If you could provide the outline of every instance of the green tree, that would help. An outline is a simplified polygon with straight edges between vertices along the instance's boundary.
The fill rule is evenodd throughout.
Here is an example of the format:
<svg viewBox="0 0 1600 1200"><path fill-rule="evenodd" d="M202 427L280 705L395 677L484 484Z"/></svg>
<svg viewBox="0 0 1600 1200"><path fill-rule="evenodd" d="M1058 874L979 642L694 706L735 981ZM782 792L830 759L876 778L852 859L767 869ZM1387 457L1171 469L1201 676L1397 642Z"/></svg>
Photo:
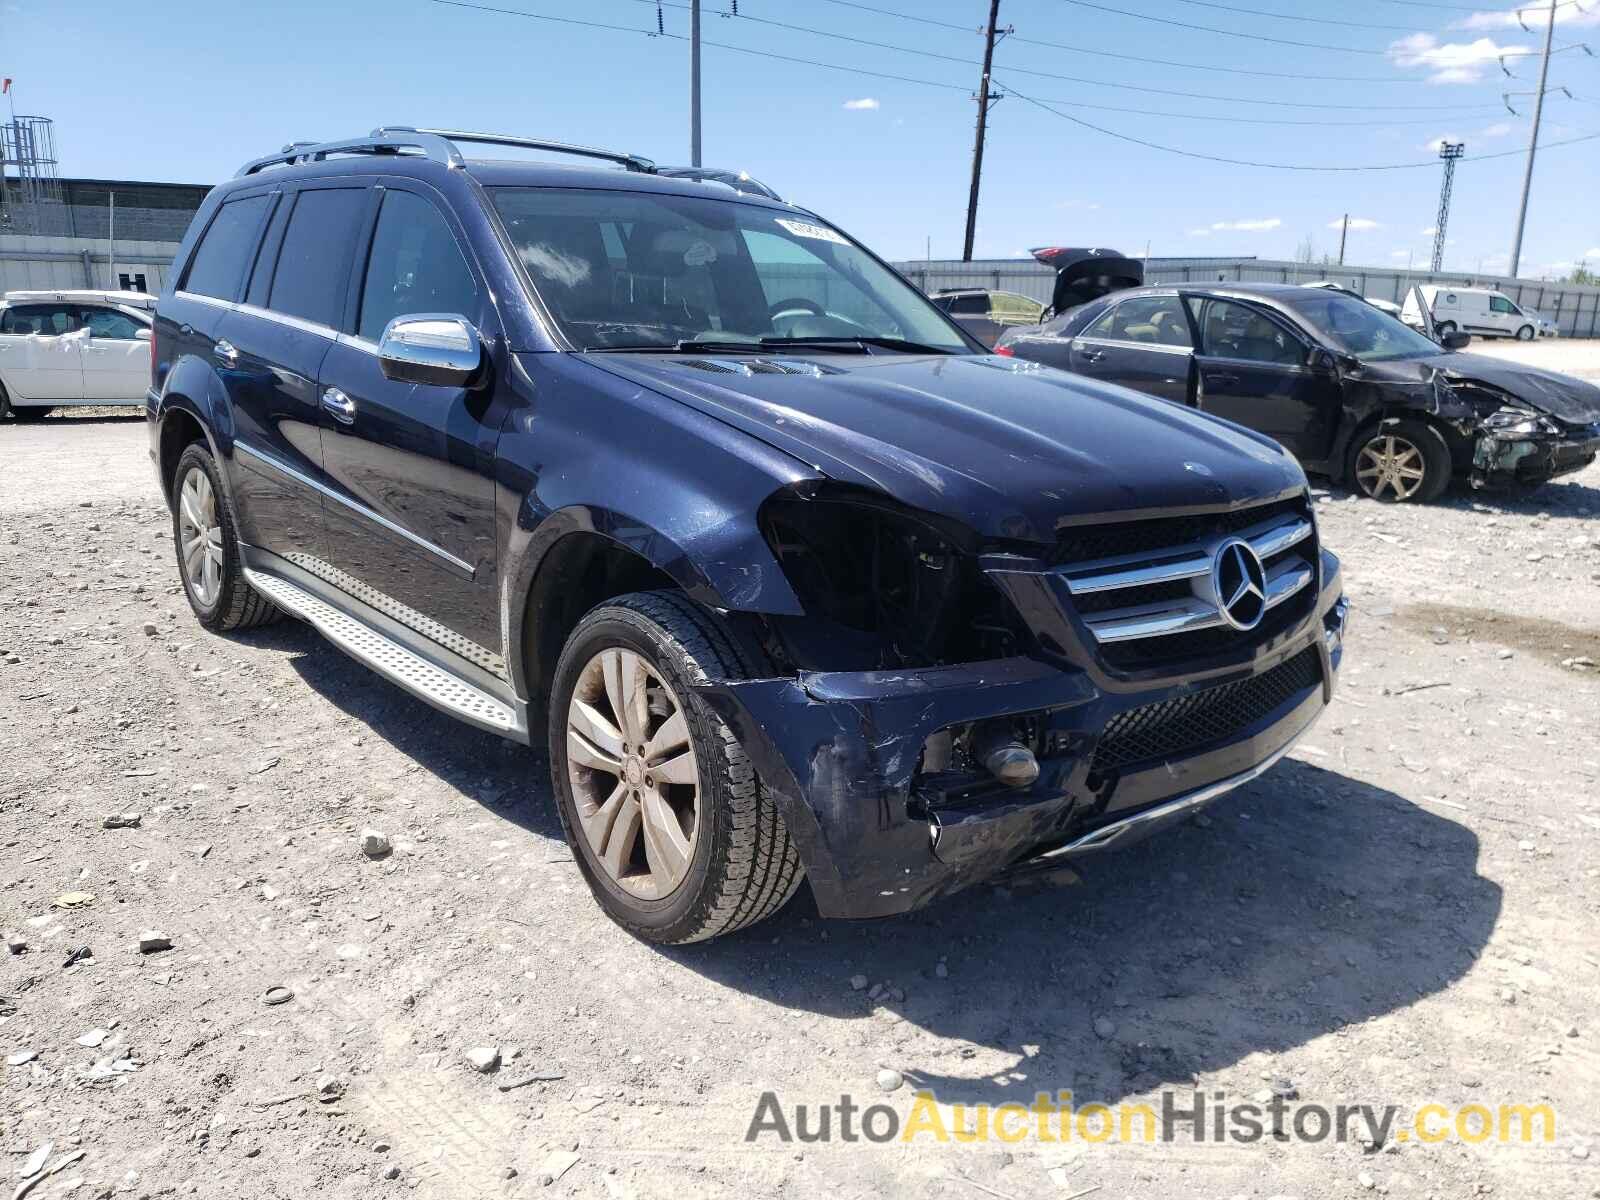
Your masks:
<svg viewBox="0 0 1600 1200"><path fill-rule="evenodd" d="M1561 281L1568 283L1593 286L1600 285L1600 272L1589 268L1586 262L1581 262Z"/></svg>

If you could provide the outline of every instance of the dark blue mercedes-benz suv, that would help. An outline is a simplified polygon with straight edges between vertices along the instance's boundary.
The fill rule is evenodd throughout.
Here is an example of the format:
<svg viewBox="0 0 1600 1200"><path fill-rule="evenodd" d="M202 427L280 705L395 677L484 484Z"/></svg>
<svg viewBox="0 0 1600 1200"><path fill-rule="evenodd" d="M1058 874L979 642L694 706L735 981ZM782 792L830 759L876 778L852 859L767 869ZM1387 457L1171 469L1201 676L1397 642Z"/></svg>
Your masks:
<svg viewBox="0 0 1600 1200"><path fill-rule="evenodd" d="M347 142L289 145L213 191L196 217L158 307L148 408L152 455L172 509L180 580L202 625L223 632L293 614L399 686L463 721L528 744L548 735L554 796L576 857L599 903L630 931L664 943L709 938L769 916L807 879L826 916L887 916L999 873L1059 871L1189 813L1274 764L1329 702L1347 617L1337 559L1321 547L1302 471L1276 443L1235 425L1055 370L988 354L882 261L813 213L721 182L672 177L633 156L518 138L389 127ZM465 159L463 144L525 147L600 160L578 166Z"/></svg>

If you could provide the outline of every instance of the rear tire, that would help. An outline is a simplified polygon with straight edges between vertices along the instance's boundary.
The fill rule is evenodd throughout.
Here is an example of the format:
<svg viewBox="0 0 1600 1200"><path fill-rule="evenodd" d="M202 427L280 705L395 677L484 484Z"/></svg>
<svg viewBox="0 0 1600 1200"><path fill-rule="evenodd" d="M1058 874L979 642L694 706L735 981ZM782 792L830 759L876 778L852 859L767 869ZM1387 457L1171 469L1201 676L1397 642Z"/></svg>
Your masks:
<svg viewBox="0 0 1600 1200"><path fill-rule="evenodd" d="M1535 335L1535 331L1531 325L1524 325L1517 330L1516 337L1518 341L1530 341L1534 339Z"/></svg>
<svg viewBox="0 0 1600 1200"><path fill-rule="evenodd" d="M1436 322L1435 329L1437 336L1441 339L1456 331L1457 327L1455 323L1450 321Z"/></svg>
<svg viewBox="0 0 1600 1200"><path fill-rule="evenodd" d="M234 515L215 460L204 443L196 441L184 449L174 470L171 490L174 546L180 578L191 607L203 626L217 633L269 624L284 614L245 580Z"/></svg>
<svg viewBox="0 0 1600 1200"><path fill-rule="evenodd" d="M798 888L804 874L782 815L734 734L693 689L711 678L744 678L755 673L715 615L674 592L646 592L622 596L588 613L569 637L556 666L550 703L549 740L553 788L567 840L595 898L608 916L635 935L655 943L674 944L710 939L758 922L779 910Z"/></svg>
<svg viewBox="0 0 1600 1200"><path fill-rule="evenodd" d="M1371 498L1390 503L1426 503L1437 499L1447 489L1452 473L1452 458L1448 447L1439 431L1425 421L1403 419L1382 422L1358 434L1351 446L1346 466L1346 480L1354 489Z"/></svg>

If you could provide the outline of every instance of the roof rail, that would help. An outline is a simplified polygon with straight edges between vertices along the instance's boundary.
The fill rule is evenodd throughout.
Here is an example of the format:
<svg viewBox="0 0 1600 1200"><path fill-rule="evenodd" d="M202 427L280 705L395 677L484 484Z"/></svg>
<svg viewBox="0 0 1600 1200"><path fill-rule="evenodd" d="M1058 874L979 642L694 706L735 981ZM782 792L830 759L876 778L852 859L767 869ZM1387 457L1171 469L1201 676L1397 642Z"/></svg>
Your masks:
<svg viewBox="0 0 1600 1200"><path fill-rule="evenodd" d="M550 140L517 136L433 128L417 128L402 126L386 126L373 131L375 138L401 134L412 134L442 138L452 143L462 142L540 150L612 161L631 171L654 174L657 166L652 160L633 154Z"/></svg>
<svg viewBox="0 0 1600 1200"><path fill-rule="evenodd" d="M397 127L391 130L379 130L367 137L328 142L296 142L288 144L279 153L252 160L238 170L236 178L254 174L270 166L322 161L332 154L399 154L406 150L420 150L426 158L459 168L465 162L458 150L445 139L418 131Z"/></svg>
<svg viewBox="0 0 1600 1200"><path fill-rule="evenodd" d="M385 126L374 130L369 136L330 142L299 141L288 144L278 153L251 160L239 169L235 177L249 176L272 166L321 161L334 154L400 154L407 151L420 151L426 158L450 167L461 167L466 162L456 142L507 146L549 151L616 162L632 172L655 173L655 163L641 156L548 140L440 129L421 129L405 126Z"/></svg>

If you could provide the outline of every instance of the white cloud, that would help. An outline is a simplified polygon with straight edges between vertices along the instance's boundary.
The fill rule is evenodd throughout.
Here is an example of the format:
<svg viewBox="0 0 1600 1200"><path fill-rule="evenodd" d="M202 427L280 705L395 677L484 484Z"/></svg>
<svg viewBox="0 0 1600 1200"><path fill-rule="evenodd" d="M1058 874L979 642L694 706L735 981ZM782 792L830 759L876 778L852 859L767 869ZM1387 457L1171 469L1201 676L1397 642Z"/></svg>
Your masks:
<svg viewBox="0 0 1600 1200"><path fill-rule="evenodd" d="M1519 10L1523 13L1522 22L1518 20L1518 9L1487 11L1477 12L1460 22L1457 27L1469 30L1513 29L1520 31L1525 27L1536 31L1546 18L1544 14L1548 11L1524 6ZM1600 24L1600 11L1591 8L1586 12L1572 4L1565 4L1557 9L1556 20L1557 25L1591 25Z"/></svg>
<svg viewBox="0 0 1600 1200"><path fill-rule="evenodd" d="M1404 248L1401 248L1390 251L1390 257L1397 260L1406 260L1411 258L1414 252L1410 249Z"/></svg>
<svg viewBox="0 0 1600 1200"><path fill-rule="evenodd" d="M1211 234L1211 230L1207 228L1195 228L1187 231L1187 235L1191 237L1209 237Z"/></svg>
<svg viewBox="0 0 1600 1200"><path fill-rule="evenodd" d="M1464 138L1457 134L1447 134L1435 138L1424 144L1423 149L1432 153L1438 153L1445 142L1457 143L1464 142Z"/></svg>
<svg viewBox="0 0 1600 1200"><path fill-rule="evenodd" d="M1420 231L1420 236L1427 238L1433 238L1437 233L1437 226L1430 226Z"/></svg>
<svg viewBox="0 0 1600 1200"><path fill-rule="evenodd" d="M1283 223L1280 218L1264 218L1262 219L1243 219L1215 222L1209 227L1213 231L1265 232L1279 228Z"/></svg>
<svg viewBox="0 0 1600 1200"><path fill-rule="evenodd" d="M877 98L865 97L845 101L843 107L847 110L859 111L878 110L881 106Z"/></svg>
<svg viewBox="0 0 1600 1200"><path fill-rule="evenodd" d="M1511 122L1496 122L1480 130L1477 136L1484 138L1495 138L1507 136L1513 131L1514 127Z"/></svg>
<svg viewBox="0 0 1600 1200"><path fill-rule="evenodd" d="M1498 68L1500 56L1526 54L1526 48L1499 44L1487 36L1471 42L1442 43L1433 34L1417 33L1392 43L1388 50L1391 60L1400 67L1421 68L1430 71L1429 82L1441 84L1480 82L1488 68Z"/></svg>
<svg viewBox="0 0 1600 1200"><path fill-rule="evenodd" d="M1596 246L1586 250L1583 256L1585 260L1594 259L1600 259L1600 246Z"/></svg>
<svg viewBox="0 0 1600 1200"><path fill-rule="evenodd" d="M1354 217L1348 219L1348 229L1353 232L1362 232L1374 230L1381 227L1380 223L1374 219ZM1329 222L1328 228L1332 230L1339 230L1344 228L1345 222L1342 217Z"/></svg>

